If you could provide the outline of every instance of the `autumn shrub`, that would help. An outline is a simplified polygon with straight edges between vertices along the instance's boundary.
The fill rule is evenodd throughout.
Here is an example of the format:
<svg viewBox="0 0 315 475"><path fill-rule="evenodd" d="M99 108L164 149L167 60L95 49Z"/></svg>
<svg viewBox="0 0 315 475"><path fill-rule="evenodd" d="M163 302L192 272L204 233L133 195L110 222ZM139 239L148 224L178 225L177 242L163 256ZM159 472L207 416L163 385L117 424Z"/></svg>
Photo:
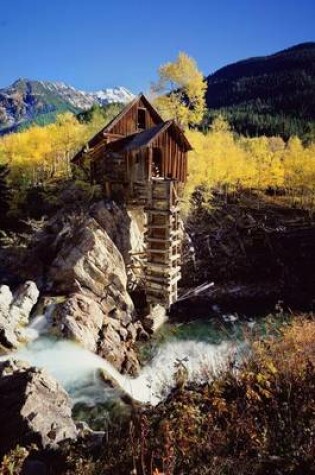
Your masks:
<svg viewBox="0 0 315 475"><path fill-rule="evenodd" d="M27 449L23 447L17 446L17 447L4 456L1 462L0 467L0 475L21 475L22 473L24 463L29 453Z"/></svg>

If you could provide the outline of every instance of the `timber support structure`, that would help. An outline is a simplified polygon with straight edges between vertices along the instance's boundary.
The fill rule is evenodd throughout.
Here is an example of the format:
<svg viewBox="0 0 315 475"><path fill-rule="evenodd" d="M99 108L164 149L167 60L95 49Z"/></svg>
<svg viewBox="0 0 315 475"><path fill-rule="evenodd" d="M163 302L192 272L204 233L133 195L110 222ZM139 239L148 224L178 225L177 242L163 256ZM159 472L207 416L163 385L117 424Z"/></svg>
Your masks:
<svg viewBox="0 0 315 475"><path fill-rule="evenodd" d="M168 309L177 299L177 293L178 282L181 277L181 235L179 211L179 204L176 181L166 178L151 178L149 186L147 203L145 209L147 219L146 226L145 240L146 246L146 260L145 281L147 302L151 305L160 304Z"/></svg>

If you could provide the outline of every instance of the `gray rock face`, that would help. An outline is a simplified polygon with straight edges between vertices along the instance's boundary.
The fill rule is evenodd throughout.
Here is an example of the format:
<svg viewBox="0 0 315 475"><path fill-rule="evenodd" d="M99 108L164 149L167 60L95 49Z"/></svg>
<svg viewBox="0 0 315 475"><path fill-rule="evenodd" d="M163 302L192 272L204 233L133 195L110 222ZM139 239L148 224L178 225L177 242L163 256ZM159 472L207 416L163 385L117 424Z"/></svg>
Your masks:
<svg viewBox="0 0 315 475"><path fill-rule="evenodd" d="M132 307L132 302L126 290L127 279L124 262L122 256L113 242L108 235L106 231L99 226L95 220L91 218L87 218L69 239L65 239L59 252L52 263L48 276L51 281L55 292L63 293L68 292L87 290L91 291L94 295L103 299L106 298L106 302L115 301L115 305L120 304L120 294L126 306Z"/></svg>
<svg viewBox="0 0 315 475"><path fill-rule="evenodd" d="M125 371L127 358L130 356L132 371L137 372L138 366L133 344L137 340L139 332L135 329L136 319L133 303L128 292L141 282L144 222L144 212L138 209L128 210L112 202L103 200L94 204L86 211L74 209L67 213L62 209L42 227L34 237L28 256L23 265L24 272L43 284L42 290L45 295L40 302L44 312L47 298L54 308L49 318L53 332L60 336L75 339L88 349L110 359L118 370ZM16 347L21 336L15 333L14 327L7 325L7 317L4 322L0 316L0 328L6 328L1 340L9 350ZM0 313L7 315L14 298L8 288L0 289ZM27 321L27 314L31 305L26 296L18 295L16 307L20 308L21 323Z"/></svg>
<svg viewBox="0 0 315 475"><path fill-rule="evenodd" d="M71 408L69 396L57 382L44 371L33 368L26 363L8 360L0 363L0 456L19 444L24 445L35 443L42 448L54 445L66 439L75 439L77 435L76 427L71 417Z"/></svg>
<svg viewBox="0 0 315 475"><path fill-rule="evenodd" d="M39 291L35 283L31 281L27 281L19 287L13 296L13 301L11 311L17 314L19 319L23 322L28 323L30 313L33 307L36 303L38 299L39 295Z"/></svg>
<svg viewBox="0 0 315 475"><path fill-rule="evenodd" d="M9 287L6 285L1 285L0 288L0 315L2 316L6 315L9 311L10 306L13 300L13 296L11 292Z"/></svg>
<svg viewBox="0 0 315 475"><path fill-rule="evenodd" d="M59 332L66 338L73 338L83 344L83 346L91 351L96 352L97 348L97 342L99 337L99 333L103 325L104 315L98 302L91 296L80 293L76 293L68 297L65 302L56 306L53 317Z"/></svg>
<svg viewBox="0 0 315 475"><path fill-rule="evenodd" d="M23 340L23 335L22 326L28 323L30 314L39 297L39 292L35 283L31 281L27 281L17 289L17 290L13 295L8 286L4 285L0 286L0 341L1 345L8 349L16 348L19 344L19 340Z"/></svg>
<svg viewBox="0 0 315 475"><path fill-rule="evenodd" d="M143 210L137 208L128 210L123 209L114 203L109 203L99 202L91 207L90 214L98 223L102 229L105 229L111 239L115 244L122 255L126 265L128 266L128 287L132 288L139 283L139 279L142 277L143 273L144 262L142 253L145 251L144 236L144 231L145 215Z"/></svg>
<svg viewBox="0 0 315 475"><path fill-rule="evenodd" d="M55 293L63 295L63 301L56 304L53 316L53 323L57 333L65 337L76 339L86 348L109 360L118 370L125 371L128 365L128 370L134 373L138 373L139 365L132 343L137 339L137 331L132 329L135 324L134 306L127 289L128 281L126 270L126 263L130 258L131 246L138 246L137 236L142 234L139 229L131 232L132 221L126 212L113 203L100 202L93 206L89 215L69 231L69 227L61 229L55 240L59 244L54 246L59 250L50 266L48 273L49 289ZM127 365L128 358L132 363Z"/></svg>

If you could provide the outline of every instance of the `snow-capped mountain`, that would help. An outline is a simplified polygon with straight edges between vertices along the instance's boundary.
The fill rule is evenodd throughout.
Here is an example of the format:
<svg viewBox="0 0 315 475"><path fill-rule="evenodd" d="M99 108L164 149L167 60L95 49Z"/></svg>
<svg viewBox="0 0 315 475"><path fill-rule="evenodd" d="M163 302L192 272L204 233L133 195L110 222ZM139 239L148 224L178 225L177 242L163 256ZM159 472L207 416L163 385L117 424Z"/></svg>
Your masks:
<svg viewBox="0 0 315 475"><path fill-rule="evenodd" d="M112 103L121 103L125 104L131 101L135 96L127 89L123 87L117 87L113 88L107 88L90 94L102 105Z"/></svg>
<svg viewBox="0 0 315 475"><path fill-rule="evenodd" d="M86 92L75 88L62 82L36 81L25 79L19 79L10 86L6 88L0 89L0 133L4 133L13 130L27 122L36 120L45 123L51 122L58 113L69 111L76 113L91 108L94 104L105 105L116 102L123 103L127 103L132 100L134 96L130 91L123 87L109 88L94 92Z"/></svg>
<svg viewBox="0 0 315 475"><path fill-rule="evenodd" d="M91 107L93 104L98 103L101 105L105 105L111 103L127 103L131 101L134 96L130 91L123 87L108 88L94 92L86 92L75 88L62 82L40 82L47 89L58 94L66 100L70 102L74 107L85 110Z"/></svg>

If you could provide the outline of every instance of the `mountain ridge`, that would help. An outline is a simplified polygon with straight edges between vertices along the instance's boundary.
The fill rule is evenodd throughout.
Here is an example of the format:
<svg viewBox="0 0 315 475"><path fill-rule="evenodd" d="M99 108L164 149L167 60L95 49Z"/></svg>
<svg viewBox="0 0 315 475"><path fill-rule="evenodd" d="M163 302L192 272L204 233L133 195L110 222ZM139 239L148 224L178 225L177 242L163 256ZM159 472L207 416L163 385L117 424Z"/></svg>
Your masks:
<svg viewBox="0 0 315 475"><path fill-rule="evenodd" d="M0 133L3 134L17 129L35 121L40 124L52 122L58 113L69 111L74 113L78 113L89 109L96 104L103 106L114 102L123 103L129 102L134 96L129 90L121 86L112 88L108 88L93 92L87 92L76 88L63 82L44 81L32 80L25 78L19 78L8 87L0 89Z"/></svg>
<svg viewBox="0 0 315 475"><path fill-rule="evenodd" d="M314 127L315 117L315 42L308 42L299 44L266 56L260 56L249 58L229 64L206 77L207 83L206 101L210 117L220 113L226 117L236 132L246 135L280 135L286 138L292 135L304 136Z"/></svg>

